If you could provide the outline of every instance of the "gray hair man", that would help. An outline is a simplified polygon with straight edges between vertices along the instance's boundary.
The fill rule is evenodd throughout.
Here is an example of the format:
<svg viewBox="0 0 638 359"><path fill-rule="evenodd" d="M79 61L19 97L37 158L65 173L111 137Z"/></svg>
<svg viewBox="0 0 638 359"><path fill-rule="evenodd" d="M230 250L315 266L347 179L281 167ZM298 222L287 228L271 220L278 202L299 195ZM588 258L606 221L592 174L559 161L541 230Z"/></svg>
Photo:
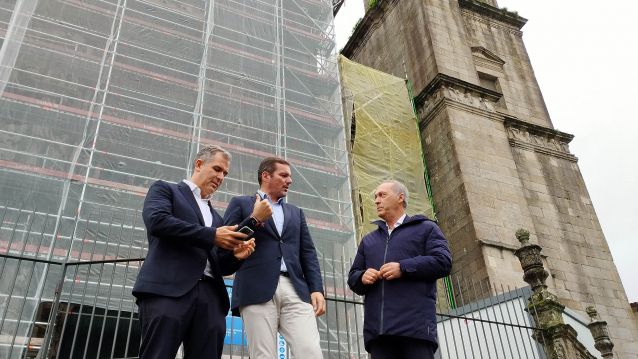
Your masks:
<svg viewBox="0 0 638 359"><path fill-rule="evenodd" d="M382 182L375 190L374 195L377 214L380 219L374 222L378 227L363 237L349 273L348 285L357 294L364 295L364 341L366 350L371 353L373 359L424 359L433 358L438 345L436 331L436 280L449 274L451 269L451 257L446 239L437 225L422 215L409 216L405 213L408 197L408 189L399 181L391 180Z"/></svg>
<svg viewBox="0 0 638 359"><path fill-rule="evenodd" d="M174 358L179 347L183 342L186 358L221 358L225 333L225 316L229 309L229 300L222 276L233 274L255 249L254 239L246 241L247 235L236 231L236 226L224 226L222 218L213 208L210 202L212 195L219 189L228 173L231 159L230 154L219 146L205 146L197 153L191 177L178 183L170 183L159 180L151 185L145 199L142 216L147 230L148 252L133 289L133 294L137 299L142 330L142 341L139 358ZM253 215L257 218L267 219L271 214L269 206L255 206ZM218 249L230 250L233 255L222 261L216 253Z"/></svg>

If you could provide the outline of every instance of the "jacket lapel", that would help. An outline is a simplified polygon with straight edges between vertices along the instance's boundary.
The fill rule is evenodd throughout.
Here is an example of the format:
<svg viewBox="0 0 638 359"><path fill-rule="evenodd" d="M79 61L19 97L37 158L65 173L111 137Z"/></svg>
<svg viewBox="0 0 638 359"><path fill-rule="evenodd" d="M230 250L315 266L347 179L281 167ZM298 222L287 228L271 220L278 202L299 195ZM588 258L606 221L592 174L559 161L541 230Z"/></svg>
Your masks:
<svg viewBox="0 0 638 359"><path fill-rule="evenodd" d="M201 225L204 225L205 223L201 212L199 206L195 200L194 196L190 188L186 183L182 182L178 183L178 187L188 203L189 203L195 212Z"/></svg>
<svg viewBox="0 0 638 359"><path fill-rule="evenodd" d="M292 211L292 210L283 200L282 202L282 206L284 217L284 221L282 229L282 237L283 237L285 233L289 223L291 223Z"/></svg>
<svg viewBox="0 0 638 359"><path fill-rule="evenodd" d="M265 226L270 232L275 235L276 239L280 239L281 237L278 232L275 225L274 220L271 216L266 223Z"/></svg>

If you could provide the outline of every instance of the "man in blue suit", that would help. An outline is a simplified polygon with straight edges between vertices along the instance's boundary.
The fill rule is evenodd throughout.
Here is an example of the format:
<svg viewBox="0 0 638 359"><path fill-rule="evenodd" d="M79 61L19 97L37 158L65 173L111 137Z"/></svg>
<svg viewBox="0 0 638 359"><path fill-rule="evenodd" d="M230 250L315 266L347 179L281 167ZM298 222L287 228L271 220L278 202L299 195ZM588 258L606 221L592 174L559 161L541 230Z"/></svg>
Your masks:
<svg viewBox="0 0 638 359"><path fill-rule="evenodd" d="M228 172L231 158L229 153L217 146L206 146L197 153L191 178L176 184L158 181L149 188L143 207L143 218L147 231L149 246L148 252L133 289L133 294L137 299L142 330L142 343L139 358L175 358L180 344L184 344L185 358L221 358L225 331L225 317L229 307L229 300L222 276L232 274L255 249L254 240L244 242L246 235L235 231L237 226L223 226L222 218L211 206L210 197L221 185ZM270 208L263 204L254 208L253 218L266 219L270 217ZM221 260L215 251L221 248L230 251L230 255Z"/></svg>
<svg viewBox="0 0 638 359"><path fill-rule="evenodd" d="M292 182L290 164L281 158L269 157L262 161L258 169L259 197L272 206L273 216L262 224L259 219L249 218L255 201L254 196L240 196L232 199L225 214L224 222L227 226L242 222L240 226L249 225L255 228L256 252L248 258L235 275L232 299L232 308L235 313L240 312L244 323L251 359L271 359L277 357L277 331L283 335L296 358L313 359L322 358L319 335L315 316L325 314L325 303L320 269L314 245L310 236L303 211L297 207L283 201Z"/></svg>

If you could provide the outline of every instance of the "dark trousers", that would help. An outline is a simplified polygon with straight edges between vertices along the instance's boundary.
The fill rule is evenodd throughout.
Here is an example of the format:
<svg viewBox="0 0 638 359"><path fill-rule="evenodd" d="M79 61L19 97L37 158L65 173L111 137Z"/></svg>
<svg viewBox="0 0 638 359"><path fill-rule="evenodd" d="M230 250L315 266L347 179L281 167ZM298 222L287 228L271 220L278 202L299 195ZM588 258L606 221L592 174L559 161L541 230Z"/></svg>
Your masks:
<svg viewBox="0 0 638 359"><path fill-rule="evenodd" d="M369 346L371 357L373 359L434 359L434 346L429 341L399 336L382 335L371 341Z"/></svg>
<svg viewBox="0 0 638 359"><path fill-rule="evenodd" d="M174 298L147 294L140 297L137 301L142 329L142 342L140 350L140 359L174 359L181 343L183 342L185 358L202 359L221 358L226 327L225 318L227 313L223 312L218 294L214 289L213 283L209 281L200 281L193 289L181 297Z"/></svg>

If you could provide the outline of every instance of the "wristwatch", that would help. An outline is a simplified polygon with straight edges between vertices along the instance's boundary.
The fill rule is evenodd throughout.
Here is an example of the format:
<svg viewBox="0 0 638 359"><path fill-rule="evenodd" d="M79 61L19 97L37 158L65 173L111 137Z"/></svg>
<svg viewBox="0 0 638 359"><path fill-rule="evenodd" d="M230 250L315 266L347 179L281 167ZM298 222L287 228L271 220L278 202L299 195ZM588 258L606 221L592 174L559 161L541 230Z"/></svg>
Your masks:
<svg viewBox="0 0 638 359"><path fill-rule="evenodd" d="M253 217L250 217L248 220L248 226L252 228L253 229L257 229L258 225L259 225L259 221Z"/></svg>

